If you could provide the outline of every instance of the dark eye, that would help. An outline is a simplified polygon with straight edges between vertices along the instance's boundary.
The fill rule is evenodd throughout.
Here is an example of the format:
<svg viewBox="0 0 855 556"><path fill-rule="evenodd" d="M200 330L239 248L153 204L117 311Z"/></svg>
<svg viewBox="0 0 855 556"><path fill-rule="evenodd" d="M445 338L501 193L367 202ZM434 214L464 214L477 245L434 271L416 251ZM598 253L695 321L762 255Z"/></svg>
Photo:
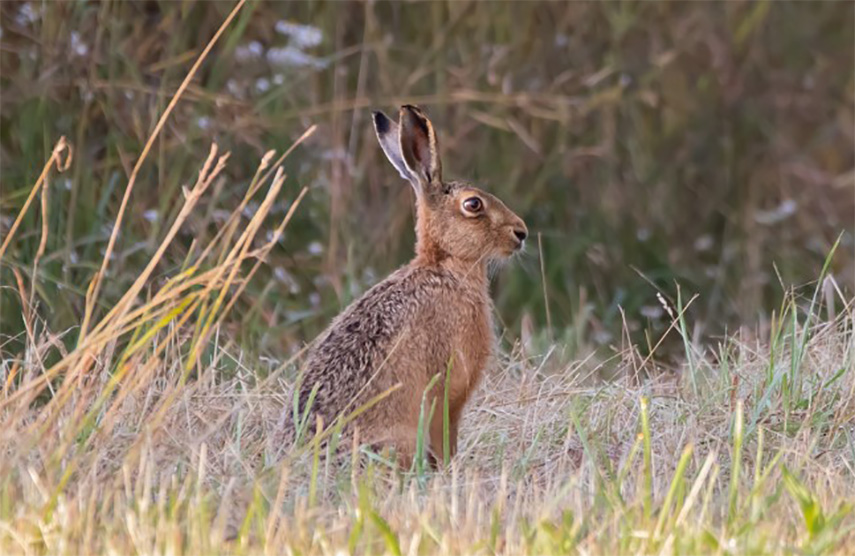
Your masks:
<svg viewBox="0 0 855 556"><path fill-rule="evenodd" d="M476 197L472 197L465 199L462 205L465 211L472 213L476 213L481 211L483 207L483 204L480 198Z"/></svg>

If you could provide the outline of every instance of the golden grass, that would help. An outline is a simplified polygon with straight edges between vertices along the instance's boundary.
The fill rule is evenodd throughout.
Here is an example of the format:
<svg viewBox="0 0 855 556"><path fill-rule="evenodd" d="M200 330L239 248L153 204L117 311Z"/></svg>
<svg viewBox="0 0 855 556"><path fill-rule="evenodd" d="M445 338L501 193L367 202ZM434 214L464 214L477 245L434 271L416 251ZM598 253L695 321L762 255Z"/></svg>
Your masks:
<svg viewBox="0 0 855 556"><path fill-rule="evenodd" d="M284 171L271 152L263 158L243 200L208 245L193 245L181 270L164 282L152 278L164 254L201 199L222 176L228 158L214 145L160 245L126 293L104 315L96 314L98 285L109 260L109 249L91 286L78 344L69 352L58 339L66 332L49 330L27 292L37 287L15 274L28 337L24 354L0 362L0 554L198 554L231 552L254 554L545 554L850 553L855 546L852 506L855 497L855 351L851 302L824 319L816 293L808 303L791 291L764 341L727 337L717 349L698 346L689 336L681 300L665 334L679 334L685 346L686 362L672 375L659 368L654 352L644 358L632 347L614 352L609 362L619 379L605 384L595 379L599 365L588 360L562 362L560 345L552 344L541 354L520 347L501 356L466 411L459 455L441 472L395 470L383 456L354 445L348 458L331 457L317 444L276 461L270 441L300 362L295 359L267 368L247 357L222 324L241 292L283 233L306 191L303 187L269 237L259 241L274 201L283 194ZM24 205L25 212L59 164L60 142ZM259 195L262 199L249 221L242 221L243 208ZM133 173L120 211L126 211ZM0 253L11 243L19 216Z"/></svg>
<svg viewBox="0 0 855 556"><path fill-rule="evenodd" d="M256 361L243 361L238 347L215 333L203 356L194 359L192 380L184 370L194 351L198 318L177 324L183 313L175 311L162 326L163 317L141 326L152 333L110 356L105 342L85 376L66 374L54 397L33 399L44 388L34 353L28 353L22 368L29 381L8 377L1 407L0 553L335 553L339 552L441 554L651 553L848 552L852 545L853 456L855 380L851 314L831 322L812 322L794 377L804 390L790 405L783 384L790 376L800 328L772 339L777 347L729 339L722 355L696 352L698 397L687 380L661 374L639 386L633 377L630 353L619 354L627 378L606 384L587 379L583 364L553 369L544 356L507 355L487 376L464 420L461 450L449 468L439 473L395 471L379 455L357 450L352 459L318 458L317 451L277 463L270 460L268 439L288 398L295 365L282 364L262 380ZM46 336L30 349L51 349ZM69 381L76 386L62 398Z"/></svg>
<svg viewBox="0 0 855 556"><path fill-rule="evenodd" d="M265 154L242 200L210 243L192 247L180 272L160 283L152 278L164 252L225 167L227 158L214 145L158 249L125 295L95 323L85 340L69 352L41 319L20 273L17 284L28 332L26 353L1 362L3 387L0 414L0 552L35 554L80 553L390 553L394 554L699 553L846 553L854 545L852 503L855 498L855 357L851 302L839 309L820 286L809 300L789 293L765 341L725 338L717 350L700 347L689 337L685 314L693 299L668 311L672 321L665 333L682 337L686 361L676 374L663 372L653 353L643 358L633 347L615 351L609 361L564 361L559 343L539 354L520 344L491 369L465 417L461 451L448 468L436 474L417 464L414 471L396 470L385 456L356 445L344 459L331 456L337 435L325 449L315 442L276 459L276 425L299 367L297 359L264 369L229 338L221 325L248 281L279 239L306 192L303 187L265 242L257 241L286 179L280 165L293 146L271 165L275 153ZM620 378L607 384L593 378L605 364ZM244 206L259 196L258 208L246 222L241 221Z"/></svg>

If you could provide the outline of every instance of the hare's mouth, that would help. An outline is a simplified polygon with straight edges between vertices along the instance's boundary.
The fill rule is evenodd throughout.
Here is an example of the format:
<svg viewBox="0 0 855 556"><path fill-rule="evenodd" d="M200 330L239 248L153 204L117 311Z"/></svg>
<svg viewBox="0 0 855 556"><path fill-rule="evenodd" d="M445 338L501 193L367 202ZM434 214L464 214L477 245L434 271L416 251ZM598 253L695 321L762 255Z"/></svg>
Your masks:
<svg viewBox="0 0 855 556"><path fill-rule="evenodd" d="M512 241L512 242L501 250L501 255L506 258L510 258L524 250L525 242L526 241L517 239Z"/></svg>

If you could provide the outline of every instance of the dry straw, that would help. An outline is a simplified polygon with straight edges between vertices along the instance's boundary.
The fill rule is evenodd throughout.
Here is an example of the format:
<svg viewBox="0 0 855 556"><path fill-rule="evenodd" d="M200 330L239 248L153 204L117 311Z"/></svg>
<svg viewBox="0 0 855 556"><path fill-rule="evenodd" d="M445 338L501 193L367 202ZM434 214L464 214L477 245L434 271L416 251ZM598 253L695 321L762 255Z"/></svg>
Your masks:
<svg viewBox="0 0 855 556"><path fill-rule="evenodd" d="M336 438L335 422L278 463L270 459L269 438L297 370L295 361L285 361L265 378L222 327L247 284L274 249L307 191L294 193L287 214L278 222L268 223L273 203L286 194L282 160L315 131L311 127L276 161L272 152L263 157L244 197L211 240L189 255L182 270L161 284L152 277L183 226L222 175L229 156L213 145L170 228L133 284L110 310L99 316L96 301L139 168L167 116L213 44L243 4L241 0L203 52L156 127L130 178L104 259L92 281L76 347L66 352L60 333L46 329L33 302L36 284L15 273L27 333L26 352L1 364L3 387L0 403L0 554L120 553L159 554L245 553L546 554L849 553L855 541L851 502L855 497L855 344L851 301L833 308L835 284L824 277L809 303L790 291L777 314L767 341L723 338L720 346L701 345L688 335L687 311L696 297L678 301L665 334L680 335L688 361L665 372L656 359L658 339L643 359L634 348L566 363L556 362L561 345L552 345L542 354L513 352L502 355L467 412L459 456L442 472L395 470L386 458L354 442L347 457L337 458L319 440ZM23 216L42 193L40 254L49 234L46 197L51 174L71 165L70 146L60 139L0 249L5 257ZM606 384L590 378L605 365L613 366L617 379ZM246 222L243 208L260 196L259 208Z"/></svg>

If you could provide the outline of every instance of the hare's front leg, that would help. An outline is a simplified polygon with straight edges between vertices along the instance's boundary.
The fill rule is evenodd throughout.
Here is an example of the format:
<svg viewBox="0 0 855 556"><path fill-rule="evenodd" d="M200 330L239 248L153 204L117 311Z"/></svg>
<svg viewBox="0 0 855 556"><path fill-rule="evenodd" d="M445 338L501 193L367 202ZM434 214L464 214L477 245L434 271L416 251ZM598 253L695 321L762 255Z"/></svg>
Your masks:
<svg viewBox="0 0 855 556"><path fill-rule="evenodd" d="M431 422L430 431L430 444L432 460L432 465L437 468L443 465L445 460L444 441L444 412L441 410L435 412ZM448 435L449 437L449 461L453 458L457 451L458 431L462 406L458 408L451 407L449 413Z"/></svg>
<svg viewBox="0 0 855 556"><path fill-rule="evenodd" d="M394 448L398 466L401 470L409 470L412 466L413 461L416 453L418 433L418 425L400 423L399 424L386 426L383 430L375 431L369 437L373 439L369 444L377 451L381 451L385 447L389 447Z"/></svg>

